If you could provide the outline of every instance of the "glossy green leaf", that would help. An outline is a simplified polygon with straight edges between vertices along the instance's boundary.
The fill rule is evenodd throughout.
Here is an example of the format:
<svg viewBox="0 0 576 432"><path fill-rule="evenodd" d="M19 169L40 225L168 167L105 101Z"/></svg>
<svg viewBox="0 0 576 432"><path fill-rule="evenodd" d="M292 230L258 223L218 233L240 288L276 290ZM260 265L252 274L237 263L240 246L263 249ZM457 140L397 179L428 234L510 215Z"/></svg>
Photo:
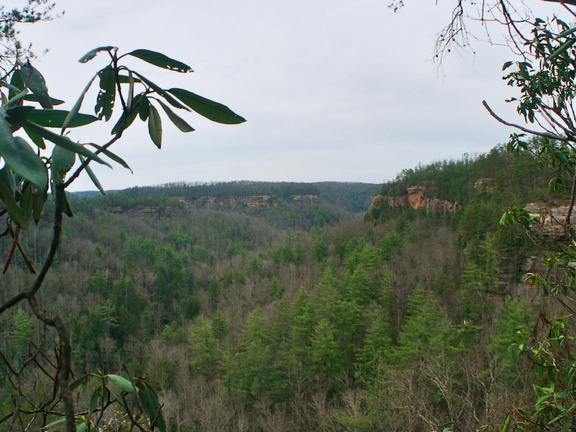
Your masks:
<svg viewBox="0 0 576 432"><path fill-rule="evenodd" d="M12 80L9 84L7 81L0 80L0 87L4 87L8 89L9 91L9 95L8 93L7 99L12 99L22 92L27 91L26 88L24 88L22 84L18 87L12 84ZM16 74L16 72L13 73Z"/></svg>
<svg viewBox="0 0 576 432"><path fill-rule="evenodd" d="M43 430L47 430L57 425L65 422L66 421L66 417L64 416L63 415L60 419L56 420L45 425L42 429Z"/></svg>
<svg viewBox="0 0 576 432"><path fill-rule="evenodd" d="M0 171L0 201L2 201L11 219L19 225L25 228L27 227L27 220L24 219L22 210L19 206L15 198L15 188L13 176L9 169L5 165Z"/></svg>
<svg viewBox="0 0 576 432"><path fill-rule="evenodd" d="M116 95L116 83L114 70L110 67L101 70L98 74L100 78L100 91L97 97L97 102L95 108L95 112L101 119L102 117L108 122L112 114Z"/></svg>
<svg viewBox="0 0 576 432"><path fill-rule="evenodd" d="M70 385L70 390L73 391L75 390L95 375L91 374L85 374L87 375L83 375L71 384Z"/></svg>
<svg viewBox="0 0 576 432"><path fill-rule="evenodd" d="M60 128L64 128L71 127L69 128L84 126L99 120L97 117L92 115L77 113L75 115L71 116L72 111L56 110L49 110L37 109L30 113L29 118L30 121L44 127ZM66 125L66 120L69 123Z"/></svg>
<svg viewBox="0 0 576 432"><path fill-rule="evenodd" d="M46 200L46 196L41 196L43 195L37 194L33 196L33 210L32 215L35 223L38 225L40 221L42 215L42 211Z"/></svg>
<svg viewBox="0 0 576 432"><path fill-rule="evenodd" d="M75 104L66 117L61 127L64 129L68 127L73 127L74 121L76 121L76 117L77 117L85 96L88 91L92 85L94 81L98 75L94 75L85 87L81 93Z"/></svg>
<svg viewBox="0 0 576 432"><path fill-rule="evenodd" d="M101 397L102 393L102 385L98 385L95 389L91 397L90 403L89 404L89 408L88 415L89 415L94 412L97 406L99 398Z"/></svg>
<svg viewBox="0 0 576 432"><path fill-rule="evenodd" d="M18 93L25 89L24 83L22 79L22 76L19 70L15 70L13 74L12 75L10 82L11 86L8 97L10 99L14 98Z"/></svg>
<svg viewBox="0 0 576 432"><path fill-rule="evenodd" d="M27 183L24 189L22 196L20 200L20 206L22 210L22 215L23 219L28 220L32 214L33 208L33 188L31 184Z"/></svg>
<svg viewBox="0 0 576 432"><path fill-rule="evenodd" d="M210 100L186 90L177 88L167 90L195 112L215 122L226 124L238 124L246 121L244 118L236 114L226 106Z"/></svg>
<svg viewBox="0 0 576 432"><path fill-rule="evenodd" d="M133 385L131 381L121 376L113 374L109 374L107 375L114 384L121 390L125 392L132 393L135 391L134 385Z"/></svg>
<svg viewBox="0 0 576 432"><path fill-rule="evenodd" d="M119 133L122 129L126 129L130 127L138 114L138 113L135 109L128 114L125 110L118 121L114 126L111 132L114 135Z"/></svg>
<svg viewBox="0 0 576 432"><path fill-rule="evenodd" d="M46 146L44 141L42 137L29 128L27 124L22 127L32 142L37 146L42 149L46 149Z"/></svg>
<svg viewBox="0 0 576 432"><path fill-rule="evenodd" d="M160 149L162 142L162 126L161 119L159 113L156 108L152 105L150 105L150 110L148 122L148 126L149 134L154 144Z"/></svg>
<svg viewBox="0 0 576 432"><path fill-rule="evenodd" d="M119 74L117 78L118 78L118 82L122 84L130 84L130 77L126 75L123 75ZM133 77L132 76L132 81L135 83L140 83L141 81L140 79ZM133 74L133 71L129 71L129 74Z"/></svg>
<svg viewBox="0 0 576 432"><path fill-rule="evenodd" d="M88 143L88 145L90 145L97 149L102 151L102 154L106 155L108 157L125 168L133 172L128 164L120 157L113 153L109 150L108 149L102 150L104 149L100 146L96 144L92 143Z"/></svg>
<svg viewBox="0 0 576 432"><path fill-rule="evenodd" d="M62 147L75 153L86 157L99 163L106 165L110 167L110 165L92 152L82 145L74 142L65 136L59 135L32 122L28 122L25 128L30 130L34 133L52 142L58 146Z"/></svg>
<svg viewBox="0 0 576 432"><path fill-rule="evenodd" d="M98 53L104 51L105 51L109 52L118 48L111 46L103 46L94 49L90 51L83 56L78 60L81 63L85 63L95 58Z"/></svg>
<svg viewBox="0 0 576 432"><path fill-rule="evenodd" d="M166 55L157 52L144 49L137 49L127 54L159 67L170 70L184 73L193 72L190 66L189 66L184 63L166 56Z"/></svg>
<svg viewBox="0 0 576 432"><path fill-rule="evenodd" d="M159 103L168 117L172 122L176 126L177 126L180 131L185 133L194 131L194 128L192 127L184 120L176 114L166 105L162 101L158 100Z"/></svg>
<svg viewBox="0 0 576 432"><path fill-rule="evenodd" d="M576 32L576 27L571 27L558 34L558 37L565 37Z"/></svg>
<svg viewBox="0 0 576 432"><path fill-rule="evenodd" d="M68 196L67 192L63 191L64 196L63 197L63 204L62 209L63 213L69 217L73 217L74 215Z"/></svg>
<svg viewBox="0 0 576 432"><path fill-rule="evenodd" d="M142 102L142 101L146 99L145 94L146 93L139 93L133 97L130 109L130 111L134 111L137 114L139 114L140 106Z"/></svg>
<svg viewBox="0 0 576 432"><path fill-rule="evenodd" d="M25 125L28 119L31 112L35 110L35 108L31 106L15 106L17 107L10 108L6 110L6 119L10 124L12 132L16 131Z"/></svg>
<svg viewBox="0 0 576 432"><path fill-rule="evenodd" d="M101 193L102 195L106 196L106 193L104 189L99 181L97 177L89 165L88 164L85 168L86 171L93 183L98 189Z"/></svg>
<svg viewBox="0 0 576 432"><path fill-rule="evenodd" d="M135 86L134 77L132 71L129 71L128 80L129 78L129 88L126 103L126 104L129 111L132 107L133 102L134 98L134 84Z"/></svg>
<svg viewBox="0 0 576 432"><path fill-rule="evenodd" d="M4 116L0 115L0 155L8 166L16 173L33 184L41 191L45 193L48 186L48 176L46 166L40 158L24 139L13 136L10 125Z"/></svg>
<svg viewBox="0 0 576 432"><path fill-rule="evenodd" d="M73 167L75 163L76 159L76 155L74 152L70 151L58 146L54 146L51 157L52 180L57 186L63 183L67 172L69 172Z"/></svg>
<svg viewBox="0 0 576 432"><path fill-rule="evenodd" d="M34 102L39 102L39 100L37 96L33 94L28 94L22 98L25 99L23 100ZM51 97L50 100L51 104L54 106L60 105L65 103L65 101Z"/></svg>
<svg viewBox="0 0 576 432"><path fill-rule="evenodd" d="M560 55L566 51L576 43L576 38L571 38L573 39L569 39L565 42L550 55L548 59L550 60Z"/></svg>
<svg viewBox="0 0 576 432"><path fill-rule="evenodd" d="M145 84L153 90L159 95L163 97L166 101L176 108L183 109L189 111L187 107L181 103L169 93L145 77L136 72L133 73L138 76L142 81Z"/></svg>
<svg viewBox="0 0 576 432"><path fill-rule="evenodd" d="M150 109L150 103L148 100L148 98L143 96L139 104L139 113L140 119L145 122L148 118Z"/></svg>
<svg viewBox="0 0 576 432"><path fill-rule="evenodd" d="M37 98L38 101L43 108L51 109L53 107L44 78L38 70L35 69L29 62L21 66L20 71L24 85L32 91Z"/></svg>
<svg viewBox="0 0 576 432"><path fill-rule="evenodd" d="M76 155L74 152L58 146L54 146L51 157L51 168L53 172L61 174L65 174L70 171L73 167L76 161Z"/></svg>
<svg viewBox="0 0 576 432"><path fill-rule="evenodd" d="M0 177L5 184L9 189L10 194L13 196L15 195L17 191L16 186L16 182L14 178L14 176L11 170L6 166L4 166L0 171Z"/></svg>
<svg viewBox="0 0 576 432"><path fill-rule="evenodd" d="M104 189L99 181L97 177L89 165L85 165L85 170L95 186L96 186L101 193L101 194L105 196L106 194ZM80 156L80 159L83 163L86 159L84 157Z"/></svg>
<svg viewBox="0 0 576 432"><path fill-rule="evenodd" d="M119 394L110 388L109 391L110 393L119 404L125 409L126 409L126 405L123 398L121 394Z"/></svg>
<svg viewBox="0 0 576 432"><path fill-rule="evenodd" d="M138 388L140 388L139 397L140 395L140 400L154 426L158 428L161 432L166 432L166 425L157 396L152 388L143 384Z"/></svg>
<svg viewBox="0 0 576 432"><path fill-rule="evenodd" d="M512 418L512 413L508 413L507 418L506 416L505 422L501 431L502 432L508 432Z"/></svg>
<svg viewBox="0 0 576 432"><path fill-rule="evenodd" d="M15 107L23 105L22 104L22 102L28 94L29 94L27 89L25 89L16 94L11 98L7 101L3 103L3 106L7 109L11 107Z"/></svg>
<svg viewBox="0 0 576 432"><path fill-rule="evenodd" d="M504 226L510 226L514 225L514 219L513 214L509 211L505 211L507 212L503 213L499 220L499 225Z"/></svg>

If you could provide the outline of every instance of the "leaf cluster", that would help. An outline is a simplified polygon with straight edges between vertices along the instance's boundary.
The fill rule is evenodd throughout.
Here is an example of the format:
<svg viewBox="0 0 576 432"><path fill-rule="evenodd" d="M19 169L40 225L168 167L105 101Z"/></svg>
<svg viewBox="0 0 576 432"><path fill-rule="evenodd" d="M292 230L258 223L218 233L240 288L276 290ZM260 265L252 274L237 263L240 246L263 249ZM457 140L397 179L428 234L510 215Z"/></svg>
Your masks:
<svg viewBox="0 0 576 432"><path fill-rule="evenodd" d="M91 381L96 381L87 411L76 416L77 424L77 431L98 431L106 422L105 413L115 406L124 411L125 418L120 421L119 432L132 430L136 427L140 430L167 432L166 424L156 392L147 383L143 378L131 380L116 374L88 374L81 377L70 385L71 391L86 385ZM45 425L42 430L47 430L66 421L64 416ZM147 417L143 417L144 412Z"/></svg>
<svg viewBox="0 0 576 432"><path fill-rule="evenodd" d="M16 67L0 84L0 215L7 227L0 237L10 235L11 244L4 267L6 273L15 254L19 251L31 273L36 272L19 239L20 231L30 228L30 220L39 225L51 192L54 199L51 209L54 213L52 239L40 271L28 287L7 296L0 305L0 314L26 300L39 321L57 331L58 361L49 364L53 371L48 371L36 362L53 387L53 397L49 403L40 403L38 410L29 413L32 423L39 414L44 419L57 414L60 402L63 411L57 423L65 421L68 432L76 430L75 423L79 420L78 430L93 430L95 425L102 420L102 412L115 403L121 406L126 420L122 430L145 429L140 424L148 422L145 430L166 429L155 392L142 380L133 385L118 375L101 376L102 385L97 386L86 416L76 414L72 393L76 384L68 385L72 372L72 352L69 335L63 319L56 313L50 315L40 306L36 295L43 286L48 272L57 260L62 233L63 215L74 215L66 189L85 171L97 188L104 194L103 188L89 164L96 163L108 166L115 163L129 169L128 164L109 149L138 118L147 123L151 140L160 149L162 141L162 122L158 107L180 131L189 132L194 129L173 110L194 111L213 121L228 124L236 124L246 121L225 106L184 89L163 89L138 72L123 65L122 59L132 57L166 70L183 73L192 71L188 65L157 52L141 49L119 56L117 48L108 46L94 49L80 59L83 64L103 53L108 55L109 63L93 75L70 110L54 109L63 102L50 96L44 77L29 61ZM107 143L77 142L71 138L71 130L99 121L116 120ZM136 403L146 408L140 410L143 414L136 418L124 394L117 395L106 383L108 379L125 393L137 393ZM93 115L80 112L87 94L94 84L98 89ZM115 328L114 306L109 302L95 318ZM15 406L11 413L0 419L0 423L18 418L23 403L14 398ZM101 401L99 418L96 423L93 416L97 402ZM21 395L21 390L17 384L14 389ZM14 375L18 375L14 368L8 367ZM30 4L45 1L31 0ZM130 311L119 311L131 316Z"/></svg>

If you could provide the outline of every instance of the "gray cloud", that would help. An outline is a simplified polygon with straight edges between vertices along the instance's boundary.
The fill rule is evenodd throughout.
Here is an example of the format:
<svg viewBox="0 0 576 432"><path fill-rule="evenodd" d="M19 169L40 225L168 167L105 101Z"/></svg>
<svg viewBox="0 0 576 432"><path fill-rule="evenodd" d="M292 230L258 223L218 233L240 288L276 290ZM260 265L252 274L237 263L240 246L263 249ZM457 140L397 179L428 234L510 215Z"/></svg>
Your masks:
<svg viewBox="0 0 576 432"><path fill-rule="evenodd" d="M135 169L133 175L119 167L112 170L96 168L106 189L177 181L204 181L246 179L278 181L309 181L330 180L380 182L394 177L402 169L445 158L458 158L464 153L480 153L506 140L510 131L495 122L480 105L487 98L502 114L515 115L502 101L510 95L501 80L501 64L512 56L506 49L478 44L476 56L450 56L440 71L431 61L435 35L450 16L446 5L434 6L434 2L410 2L403 12L394 15L383 1L320 0L314 1L215 0L210 2L169 0L160 3L147 0L102 0L97 3L61 0L56 4L67 13L53 22L33 25L22 32L39 49L47 47L51 51L36 64L47 78L52 95L66 99L70 107L93 72L104 63L102 58L81 66L75 60L94 47L111 44L127 51L137 48L157 50L191 64L196 73L188 75L171 74L145 65L139 67L156 82L185 88L224 103L248 119L248 123L237 126L216 125L194 115L189 121L198 131L185 135L178 132L165 119L165 148L158 152L149 141L145 125L139 124L115 149ZM75 138L105 142L109 128L98 127ZM92 188L89 179L80 179L75 189Z"/></svg>

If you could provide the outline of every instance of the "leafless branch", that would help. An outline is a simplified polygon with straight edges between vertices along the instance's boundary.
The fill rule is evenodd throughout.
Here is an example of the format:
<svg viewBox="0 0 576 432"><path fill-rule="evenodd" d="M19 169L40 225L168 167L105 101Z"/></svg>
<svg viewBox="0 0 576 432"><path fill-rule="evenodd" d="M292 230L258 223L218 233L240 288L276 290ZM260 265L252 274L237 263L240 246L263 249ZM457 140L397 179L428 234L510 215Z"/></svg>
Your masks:
<svg viewBox="0 0 576 432"><path fill-rule="evenodd" d="M559 137L556 135L546 132L537 131L529 129L523 126L509 122L503 119L496 114L489 106L486 101L483 101L483 105L487 110L491 116L501 123L507 126L513 127L529 134L543 137L555 140L568 141L568 139L564 137Z"/></svg>

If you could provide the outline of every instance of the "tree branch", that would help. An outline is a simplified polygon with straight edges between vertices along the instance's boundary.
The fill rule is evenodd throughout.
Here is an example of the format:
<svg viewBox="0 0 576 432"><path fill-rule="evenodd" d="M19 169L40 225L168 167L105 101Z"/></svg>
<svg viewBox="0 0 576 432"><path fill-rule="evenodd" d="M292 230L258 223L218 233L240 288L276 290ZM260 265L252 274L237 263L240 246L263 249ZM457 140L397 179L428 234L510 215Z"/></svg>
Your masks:
<svg viewBox="0 0 576 432"><path fill-rule="evenodd" d="M568 141L568 139L555 135L545 132L534 131L520 125L508 122L503 119L496 114L489 106L485 100L482 103L492 117L494 118L499 122L507 126L513 127L529 134L540 136L554 140L564 141Z"/></svg>
<svg viewBox="0 0 576 432"><path fill-rule="evenodd" d="M74 405L69 383L69 379L71 370L71 348L67 331L63 321L59 316L52 317L46 316L44 312L38 306L35 296L36 293L42 285L48 271L52 265L60 243L62 228L63 212L63 208L65 193L64 185L60 184L55 186L55 215L53 235L50 251L38 276L28 293L27 298L30 306L37 317L39 319L46 324L55 328L58 334L60 347L61 359L56 376L55 386L59 387L62 393L62 397L66 416L66 432L76 432Z"/></svg>
<svg viewBox="0 0 576 432"><path fill-rule="evenodd" d="M56 381L55 385L59 387L61 391L66 415L66 432L75 432L75 415L72 395L69 384L69 379L71 368L71 349L67 332L64 324L61 318L57 316L53 317L47 316L43 310L38 306L35 295L42 285L48 272L52 265L58 249L60 242L62 228L64 193L63 185L57 185L54 190L55 192L55 219L53 227L53 236L51 246L42 268L36 279L30 289L18 294L0 307L0 313L13 306L26 298L30 306L37 318L47 325L55 328L58 334L61 355L61 359L56 376Z"/></svg>
<svg viewBox="0 0 576 432"><path fill-rule="evenodd" d="M576 0L541 0L541 1L557 3L564 5L569 4L567 5L572 5L576 6Z"/></svg>

